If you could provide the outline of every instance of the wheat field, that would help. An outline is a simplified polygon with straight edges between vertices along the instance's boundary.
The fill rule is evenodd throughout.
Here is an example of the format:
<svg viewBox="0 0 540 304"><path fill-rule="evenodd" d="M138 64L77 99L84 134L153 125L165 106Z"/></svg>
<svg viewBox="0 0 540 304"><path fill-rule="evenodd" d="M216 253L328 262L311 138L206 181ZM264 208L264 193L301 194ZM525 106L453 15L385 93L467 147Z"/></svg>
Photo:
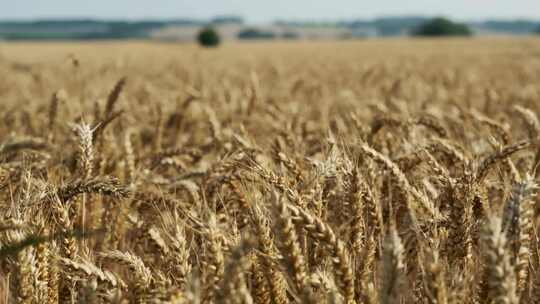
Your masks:
<svg viewBox="0 0 540 304"><path fill-rule="evenodd" d="M404 40L398 39L345 42L268 42L227 44L212 50L189 45L135 42L53 43L0 43L0 303L343 303L350 304L431 303L540 303L540 199L537 195L538 165L540 161L540 40L531 38L477 38L473 39Z"/></svg>

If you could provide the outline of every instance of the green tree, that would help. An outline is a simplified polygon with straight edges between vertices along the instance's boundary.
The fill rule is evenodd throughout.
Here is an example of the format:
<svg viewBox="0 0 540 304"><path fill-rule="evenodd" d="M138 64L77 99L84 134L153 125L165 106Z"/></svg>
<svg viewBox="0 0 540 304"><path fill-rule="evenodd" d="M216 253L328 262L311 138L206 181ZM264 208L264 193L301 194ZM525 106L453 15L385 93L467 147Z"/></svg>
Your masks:
<svg viewBox="0 0 540 304"><path fill-rule="evenodd" d="M536 34L540 34L540 25L536 30L535 32Z"/></svg>
<svg viewBox="0 0 540 304"><path fill-rule="evenodd" d="M199 33L197 37L199 44L205 47L217 47L220 43L221 39L218 33L214 28L210 27L204 27Z"/></svg>
<svg viewBox="0 0 540 304"><path fill-rule="evenodd" d="M430 20L422 24L411 33L415 36L468 36L472 35L471 30L464 24L452 22L452 21L445 18L438 17Z"/></svg>

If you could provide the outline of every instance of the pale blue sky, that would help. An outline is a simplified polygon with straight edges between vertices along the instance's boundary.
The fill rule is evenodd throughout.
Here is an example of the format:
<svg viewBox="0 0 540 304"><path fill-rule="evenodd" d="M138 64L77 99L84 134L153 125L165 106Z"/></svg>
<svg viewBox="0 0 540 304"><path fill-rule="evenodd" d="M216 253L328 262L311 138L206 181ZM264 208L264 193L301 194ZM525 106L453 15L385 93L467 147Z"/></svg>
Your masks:
<svg viewBox="0 0 540 304"><path fill-rule="evenodd" d="M443 15L459 19L474 19L479 20L492 17L501 18L535 18L540 19L540 0L378 0L374 1L348 0L197 0L0 0L0 19L26 19L59 17L66 18L86 17L103 18L180 18L184 17L205 18L221 14L238 14L253 22L265 22L277 19L318 19L333 20L343 18L372 18L377 16L400 15Z"/></svg>

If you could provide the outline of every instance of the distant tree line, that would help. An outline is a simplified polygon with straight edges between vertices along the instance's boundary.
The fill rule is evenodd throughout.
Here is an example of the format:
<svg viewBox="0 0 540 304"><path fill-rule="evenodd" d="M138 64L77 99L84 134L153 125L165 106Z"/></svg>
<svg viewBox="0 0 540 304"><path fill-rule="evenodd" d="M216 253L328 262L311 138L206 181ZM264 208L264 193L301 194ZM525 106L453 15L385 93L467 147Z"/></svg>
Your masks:
<svg viewBox="0 0 540 304"><path fill-rule="evenodd" d="M101 21L81 19L82 20L48 20L24 22L0 22L0 38L11 40L57 40L61 39L70 40L123 39L140 39L149 38L151 31L170 26L203 26L208 23L207 21L192 19L162 20L152 21L138 21L134 22L122 21ZM243 18L234 16L221 16L212 19L209 23L214 25L233 24L243 24Z"/></svg>
<svg viewBox="0 0 540 304"><path fill-rule="evenodd" d="M413 17L397 17L379 18L372 20L356 20L332 22L300 22L276 21L275 25L281 26L291 29L283 33L278 33L273 31L247 27L238 34L238 39L295 39L300 37L297 28L327 28L336 27L352 30L367 30L379 36L412 35L418 36L463 35L471 35L474 30L479 29L488 31L515 34L529 34L533 32L540 33L540 23L530 20L500 21L494 20L464 24L456 23L444 18L437 18ZM198 26L203 27L207 25L218 27L226 24L245 25L243 18L236 16L219 16L209 20L189 19L160 20L148 21L101 21L88 19L72 20L56 20L0 22L0 39L17 40L81 40L104 39L149 39L152 31L169 26Z"/></svg>
<svg viewBox="0 0 540 304"><path fill-rule="evenodd" d="M421 16L399 16L397 17L388 17L378 18L371 20L348 20L333 22L309 22L287 21L283 20L277 21L273 24L284 26L295 27L340 27L352 29L362 29L369 28L375 31L378 36L390 36L405 35L413 33L422 25L434 19ZM489 20L478 22L469 22L464 25L470 29L480 29L493 32L498 32L512 34L529 34L536 31L539 26L539 21L522 19L524 20Z"/></svg>
<svg viewBox="0 0 540 304"><path fill-rule="evenodd" d="M495 20L491 21L486 21L482 23L473 24L480 27L496 31L512 33L527 33L534 32L537 28L539 26L538 22L531 21L527 20L518 20L500 21Z"/></svg>
<svg viewBox="0 0 540 304"><path fill-rule="evenodd" d="M269 31L260 30L253 28L248 28L241 31L237 34L237 38L240 39L246 40L261 39L273 39L277 37L276 33Z"/></svg>
<svg viewBox="0 0 540 304"><path fill-rule="evenodd" d="M218 16L213 18L210 23L215 25L226 24L234 24L243 25L244 23L244 19L241 17L239 16L229 15L225 16Z"/></svg>
<svg viewBox="0 0 540 304"><path fill-rule="evenodd" d="M284 39L299 39L299 34L293 31L288 31L281 33L277 33L270 31L262 30L254 28L247 28L237 33L237 38L241 40L256 40L275 39L279 38Z"/></svg>
<svg viewBox="0 0 540 304"><path fill-rule="evenodd" d="M149 37L149 32L156 29L163 27L166 22L160 21L129 22L119 21L102 21L80 20L74 20L58 21L52 20L50 21L40 21L24 23L20 22L16 23L0 23L0 38L17 40L32 39L42 40L67 39L81 40L104 39L122 39L145 38ZM174 23L180 25L196 25L195 21L187 20L179 21Z"/></svg>
<svg viewBox="0 0 540 304"><path fill-rule="evenodd" d="M467 25L459 23L454 22L445 18L439 17L440 18L435 18L424 23L412 31L411 35L416 36L468 36L472 35L472 32Z"/></svg>

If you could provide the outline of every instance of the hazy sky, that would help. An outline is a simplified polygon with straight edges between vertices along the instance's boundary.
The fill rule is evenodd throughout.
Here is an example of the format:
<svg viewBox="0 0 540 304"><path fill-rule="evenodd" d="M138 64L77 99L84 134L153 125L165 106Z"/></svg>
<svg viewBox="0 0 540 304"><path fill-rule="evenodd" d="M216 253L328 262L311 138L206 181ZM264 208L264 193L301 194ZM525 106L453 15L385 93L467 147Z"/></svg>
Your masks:
<svg viewBox="0 0 540 304"><path fill-rule="evenodd" d="M221 14L238 14L253 22L268 22L279 18L286 19L320 19L333 20L341 18L370 18L381 16L410 14L429 15L443 15L460 19L483 19L492 17L505 18L514 18L523 17L540 19L540 0L379 0L373 1L347 0L197 0L0 0L0 19L25 19L59 17L65 18L86 17L109 18L177 18L185 17L196 18L206 18Z"/></svg>

